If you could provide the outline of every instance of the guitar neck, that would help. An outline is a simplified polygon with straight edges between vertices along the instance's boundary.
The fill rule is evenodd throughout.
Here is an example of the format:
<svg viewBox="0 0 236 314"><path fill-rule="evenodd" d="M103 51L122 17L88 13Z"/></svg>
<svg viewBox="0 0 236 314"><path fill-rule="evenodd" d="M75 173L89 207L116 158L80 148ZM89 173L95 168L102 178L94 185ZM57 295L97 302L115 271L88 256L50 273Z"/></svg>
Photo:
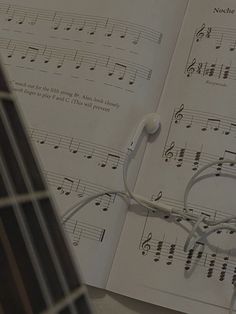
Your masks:
<svg viewBox="0 0 236 314"><path fill-rule="evenodd" d="M0 314L5 313L53 313L68 314L73 313L90 314L91 312L85 289L81 282L69 251L59 224L49 192L42 177L37 160L27 137L20 113L6 81L2 68L0 66Z"/></svg>

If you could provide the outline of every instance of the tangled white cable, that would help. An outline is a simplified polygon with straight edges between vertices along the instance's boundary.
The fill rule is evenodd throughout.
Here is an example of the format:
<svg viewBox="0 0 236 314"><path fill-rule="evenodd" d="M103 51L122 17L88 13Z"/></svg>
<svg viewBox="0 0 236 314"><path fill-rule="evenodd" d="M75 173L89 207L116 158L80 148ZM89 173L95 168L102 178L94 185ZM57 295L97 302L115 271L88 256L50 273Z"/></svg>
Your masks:
<svg viewBox="0 0 236 314"><path fill-rule="evenodd" d="M201 168L192 176L188 182L184 192L183 205L183 210L177 209L161 202L154 202L134 193L129 187L127 177L129 164L132 158L132 154L135 150L141 134L144 128L149 134L153 134L160 128L160 119L158 115L154 114L149 114L141 121L129 146L126 158L123 165L123 180L125 191L115 190L110 190L95 194L87 197L66 211L66 212L62 218L64 223L65 222L70 219L74 214L96 198L101 197L107 194L120 196L125 199L128 203L132 200L141 206L153 212L160 213L176 218L181 218L193 224L192 228L189 232L184 245L184 251L186 252L195 246L196 243L207 237L211 234L220 230L228 230L236 232L236 216L233 216L218 220L214 220L203 214L199 215L192 213L188 208L188 196L193 186L197 181L202 173L208 169L217 165L229 164L232 165L236 164L236 161L226 159L222 160L217 160L207 164ZM232 314L233 310L234 301L236 293L236 283L235 281L234 286L233 294L231 299L229 313ZM201 229L201 236L195 237L202 223L208 227L206 232Z"/></svg>

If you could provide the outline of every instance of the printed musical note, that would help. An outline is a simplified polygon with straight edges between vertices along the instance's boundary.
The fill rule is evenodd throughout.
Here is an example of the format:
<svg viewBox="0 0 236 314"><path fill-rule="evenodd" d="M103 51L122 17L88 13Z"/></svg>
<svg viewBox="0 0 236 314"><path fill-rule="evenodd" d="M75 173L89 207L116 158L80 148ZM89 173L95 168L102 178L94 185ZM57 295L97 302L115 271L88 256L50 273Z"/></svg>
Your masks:
<svg viewBox="0 0 236 314"><path fill-rule="evenodd" d="M151 248L150 242L152 239L152 233L149 233L146 239L142 242L141 246L142 250L142 255L147 255Z"/></svg>
<svg viewBox="0 0 236 314"><path fill-rule="evenodd" d="M67 32L78 32L86 34L91 37L96 35L97 32L103 33L105 38L112 38L113 33L117 33L119 38L127 40L134 45L138 45L142 41L146 41L155 44L161 44L162 37L162 33L151 28L140 25L123 20L113 19L114 18L103 17L66 12L40 9L16 5L7 5L4 3L0 3L1 7L0 14L6 17L6 19L10 24L14 19L20 26L27 22L31 26L48 26L49 29L55 32L59 30Z"/></svg>
<svg viewBox="0 0 236 314"><path fill-rule="evenodd" d="M235 133L236 131L236 123L229 123L229 127L223 132L225 135L230 135L228 134Z"/></svg>
<svg viewBox="0 0 236 314"><path fill-rule="evenodd" d="M80 242L82 239L86 239L97 242L103 242L106 230L97 226L85 223L75 219L63 219L62 222L65 232L69 234L71 239L74 246L78 246Z"/></svg>

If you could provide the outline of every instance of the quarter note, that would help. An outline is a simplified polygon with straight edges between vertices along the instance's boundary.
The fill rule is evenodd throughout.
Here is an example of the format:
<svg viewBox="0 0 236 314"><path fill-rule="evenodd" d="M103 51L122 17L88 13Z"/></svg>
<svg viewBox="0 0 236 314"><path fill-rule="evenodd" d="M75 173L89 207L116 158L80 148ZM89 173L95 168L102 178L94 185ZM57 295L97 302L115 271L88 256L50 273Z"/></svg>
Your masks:
<svg viewBox="0 0 236 314"><path fill-rule="evenodd" d="M139 32L135 39L131 42L135 45L137 45L138 44L141 37L141 32Z"/></svg>
<svg viewBox="0 0 236 314"><path fill-rule="evenodd" d="M225 131L224 132L225 135L229 135L232 131L235 132L236 130L236 123L230 123L229 128Z"/></svg>
<svg viewBox="0 0 236 314"><path fill-rule="evenodd" d="M229 50L231 51L235 51L236 45L236 41L235 39L232 43L231 41L230 48Z"/></svg>
<svg viewBox="0 0 236 314"><path fill-rule="evenodd" d="M120 34L120 38L123 39L126 37L127 33L127 26L124 31Z"/></svg>
<svg viewBox="0 0 236 314"><path fill-rule="evenodd" d="M137 73L138 72L136 69L135 71L131 76L129 80L129 85L134 85L135 81L136 81Z"/></svg>
<svg viewBox="0 0 236 314"><path fill-rule="evenodd" d="M224 35L223 32L220 37L221 38L217 38L216 43L216 47L214 48L219 49L221 48Z"/></svg>
<svg viewBox="0 0 236 314"><path fill-rule="evenodd" d="M95 22L93 26L91 28L88 33L90 35L94 35L96 33L97 27L97 22Z"/></svg>
<svg viewBox="0 0 236 314"><path fill-rule="evenodd" d="M51 27L55 30L58 30L60 27L62 19L62 17L58 16L58 13L55 13L52 21L53 23L53 27Z"/></svg>
<svg viewBox="0 0 236 314"><path fill-rule="evenodd" d="M114 26L114 23L112 27L110 31L109 29L109 31L105 33L105 36L110 37L114 34L113 33L115 25Z"/></svg>
<svg viewBox="0 0 236 314"><path fill-rule="evenodd" d="M80 32L82 32L84 29L86 25L86 21L84 20L81 25L76 27L76 31L77 30Z"/></svg>

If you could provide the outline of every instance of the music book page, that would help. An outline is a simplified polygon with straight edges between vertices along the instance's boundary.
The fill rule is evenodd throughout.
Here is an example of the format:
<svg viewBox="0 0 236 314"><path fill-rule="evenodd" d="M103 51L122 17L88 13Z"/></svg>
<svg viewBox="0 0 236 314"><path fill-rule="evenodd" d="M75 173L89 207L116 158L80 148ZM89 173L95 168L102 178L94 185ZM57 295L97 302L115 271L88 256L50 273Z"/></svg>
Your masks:
<svg viewBox="0 0 236 314"><path fill-rule="evenodd" d="M184 211L183 204L184 191L190 177L201 167L214 160L218 160L219 164L204 173L202 178L193 186L188 199L188 209L195 213L217 220L235 215L235 172L235 165L222 165L221 160L225 158L235 161L236 155L236 110L235 106L236 92L236 65L235 61L236 45L236 29L235 25L236 5L235 1L202 0L198 1L190 0L187 10L158 111L161 115L162 125L160 133L152 139L146 151L136 187L135 192L153 201L160 202ZM185 221L180 217L175 220L167 215L161 216L143 209L140 215L140 209L133 205L128 213L108 284L110 290L187 313L228 314L236 276L235 233L231 231L218 231L205 238L200 233L195 246L186 252L182 249L191 226L191 221ZM202 224L201 229L207 232L207 225Z"/></svg>
<svg viewBox="0 0 236 314"><path fill-rule="evenodd" d="M123 189L122 174L122 166L126 157L127 147L135 127L145 113L155 111L160 97L185 11L187 0L170 1L162 0L155 1L113 0L28 1L24 0L6 1L0 3L0 52L14 90L28 122L29 135L39 153L45 177L55 196L59 209L59 216L63 217L67 209L85 197L112 189ZM127 212L127 204L115 195L107 193L92 202L68 220L62 219L62 223L74 250L76 258L82 270L86 283L105 288L107 282L117 245ZM135 183L145 145L143 140L143 147L131 170L132 181L131 186Z"/></svg>

